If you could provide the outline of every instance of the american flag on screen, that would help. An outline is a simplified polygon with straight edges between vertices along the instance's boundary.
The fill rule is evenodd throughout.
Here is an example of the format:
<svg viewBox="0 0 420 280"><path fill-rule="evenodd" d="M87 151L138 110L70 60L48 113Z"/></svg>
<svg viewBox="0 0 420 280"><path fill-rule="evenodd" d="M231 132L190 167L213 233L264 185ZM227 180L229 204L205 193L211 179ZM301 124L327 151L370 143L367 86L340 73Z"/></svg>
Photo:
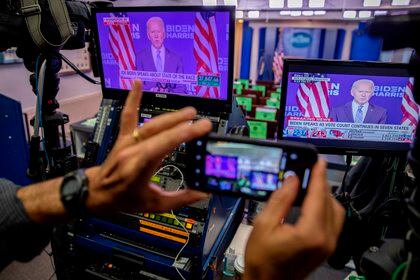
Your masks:
<svg viewBox="0 0 420 280"><path fill-rule="evenodd" d="M416 126L418 122L420 109L418 105L415 103L412 92L414 83L414 78L409 78L403 97L401 109L403 114L402 121L402 125L409 126Z"/></svg>
<svg viewBox="0 0 420 280"><path fill-rule="evenodd" d="M128 20L126 24L111 24L109 27L109 42L111 51L114 58L117 62L120 70L135 70L135 54L133 40L130 25ZM118 71L120 89L131 89L131 80L121 78ZM124 13L113 13L109 16L119 18L128 16Z"/></svg>
<svg viewBox="0 0 420 280"><path fill-rule="evenodd" d="M218 60L218 53L217 32L215 12L198 12L194 22L195 26L194 37L194 56L197 62L196 71L198 75L202 74L205 75L207 74L214 75L219 73ZM219 98L219 91L218 87L212 86L196 86L196 92L197 96L208 98Z"/></svg>
<svg viewBox="0 0 420 280"><path fill-rule="evenodd" d="M302 114L306 117L324 118L328 118L329 112L328 82L324 81L318 81L320 82L308 83L301 83L299 86L296 98L297 98L297 104Z"/></svg>

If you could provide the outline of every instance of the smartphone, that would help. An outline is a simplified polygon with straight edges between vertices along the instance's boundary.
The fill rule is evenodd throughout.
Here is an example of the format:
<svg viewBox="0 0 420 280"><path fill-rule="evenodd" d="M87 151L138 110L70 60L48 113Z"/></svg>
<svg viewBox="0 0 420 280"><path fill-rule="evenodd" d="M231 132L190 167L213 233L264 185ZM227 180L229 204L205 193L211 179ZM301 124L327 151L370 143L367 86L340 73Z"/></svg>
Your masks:
<svg viewBox="0 0 420 280"><path fill-rule="evenodd" d="M227 195L242 196L262 201L267 200L272 192L281 187L284 179L292 175L298 176L300 183L300 190L295 204L300 204L305 196L313 165L317 162L318 154L316 148L309 144L284 141L275 141L256 140L241 136L222 136L211 133L207 136L187 143L187 152L189 157L187 169L187 183L188 187L202 191Z"/></svg>

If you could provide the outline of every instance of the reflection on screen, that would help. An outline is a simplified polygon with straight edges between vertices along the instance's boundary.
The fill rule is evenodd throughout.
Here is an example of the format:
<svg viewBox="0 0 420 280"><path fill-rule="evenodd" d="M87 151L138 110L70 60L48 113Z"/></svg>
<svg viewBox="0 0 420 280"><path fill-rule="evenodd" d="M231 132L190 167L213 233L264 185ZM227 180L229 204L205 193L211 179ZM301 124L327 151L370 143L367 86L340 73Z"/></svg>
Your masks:
<svg viewBox="0 0 420 280"><path fill-rule="evenodd" d="M288 78L283 137L301 138L347 140L369 141L403 143L408 143L412 141L419 114L419 107L414 101L412 93L413 83L413 78L394 76L375 76L347 74L337 74L298 72L290 72Z"/></svg>
<svg viewBox="0 0 420 280"><path fill-rule="evenodd" d="M235 157L206 155L206 175L211 176L230 179L235 179L237 175L237 158Z"/></svg>
<svg viewBox="0 0 420 280"><path fill-rule="evenodd" d="M263 172L254 171L252 172L251 173L251 185L252 185L254 189L261 190L274 190L277 188L278 178L278 174Z"/></svg>
<svg viewBox="0 0 420 280"><path fill-rule="evenodd" d="M282 149L272 147L258 146L250 144L226 142L219 141L217 142L211 142L207 143L207 150L205 168L205 174L207 177L207 182L208 186L220 189L245 193L250 194L254 193L260 195L265 195L267 191L272 191L278 188L281 184L279 178L283 176L281 166L285 167L285 159Z"/></svg>
<svg viewBox="0 0 420 280"><path fill-rule="evenodd" d="M179 11L163 12L137 11L139 12L98 13L96 17L105 87L115 89L130 89L133 81L140 78L143 82L143 90L159 93L166 93L187 96L220 100L226 100L228 87L229 23L229 11Z"/></svg>

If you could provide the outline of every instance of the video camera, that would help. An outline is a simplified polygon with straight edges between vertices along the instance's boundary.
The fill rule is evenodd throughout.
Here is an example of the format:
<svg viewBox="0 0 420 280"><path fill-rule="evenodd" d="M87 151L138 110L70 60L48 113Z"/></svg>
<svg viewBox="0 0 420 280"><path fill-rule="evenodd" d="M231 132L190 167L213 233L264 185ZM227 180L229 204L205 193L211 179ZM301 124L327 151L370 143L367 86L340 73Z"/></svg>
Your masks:
<svg viewBox="0 0 420 280"><path fill-rule="evenodd" d="M86 43L89 42L89 51L91 55L91 63L94 74L98 76L96 57L94 52L95 44L93 37L90 33L91 23L91 8L113 6L109 1L86 2L67 0L6 0L0 2L0 52L12 47L17 47L16 54L23 59L25 67L31 72L30 82L37 99L35 117L31 120L31 124L34 128L34 134L31 138L28 176L35 180L39 180L59 176L77 168L76 157L71 155L71 147L65 143L64 134L64 124L69 122L68 115L55 111L59 106L56 98L59 88L60 79L58 73L64 60L78 73L92 82L97 82L82 73L64 57L60 53L60 49L77 49L84 48ZM42 142L39 134L40 126L43 130L44 136ZM39 148L43 143L43 150ZM59 133L63 134L61 139Z"/></svg>
<svg viewBox="0 0 420 280"><path fill-rule="evenodd" d="M92 65L95 76L97 76L96 59L94 51L93 53L94 45L93 37L90 33L91 23L91 8L104 7L112 6L112 2L106 1L87 2L71 0L61 0L53 2L61 2L63 6L54 6L56 10L60 8L63 12L59 14L65 18L58 22L62 25L68 25L71 34L65 38L62 38L62 32L57 25L57 14L53 12L52 6L50 6L50 0L28 1L26 2L39 3L23 7L22 2L26 1L6 0L0 2L0 35L2 39L0 42L0 52L12 47L17 47L17 55L23 59L27 69L32 72L34 71L34 63L38 54L57 53L62 49L80 49L85 47L86 42L92 44L89 49L92 59ZM38 22L41 34L51 45L38 45L33 38L32 30L28 26L27 18L35 16L39 16Z"/></svg>

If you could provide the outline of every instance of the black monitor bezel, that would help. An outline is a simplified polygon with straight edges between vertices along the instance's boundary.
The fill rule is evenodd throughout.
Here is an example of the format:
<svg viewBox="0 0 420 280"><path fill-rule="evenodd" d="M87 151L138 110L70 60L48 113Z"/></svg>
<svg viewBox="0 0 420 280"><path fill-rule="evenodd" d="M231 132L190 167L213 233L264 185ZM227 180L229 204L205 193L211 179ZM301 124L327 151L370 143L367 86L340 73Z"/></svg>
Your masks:
<svg viewBox="0 0 420 280"><path fill-rule="evenodd" d="M397 63L371 62L361 61L326 60L310 59L284 59L284 64L282 82L282 93L280 99L280 112L278 136L279 139L292 141L309 143L316 146L320 153L329 154L369 155L400 154L404 154L410 149L410 143L395 143L371 141L340 140L328 139L317 139L301 138L283 137L283 133L284 125L288 78L291 66L314 67L318 66L323 67L328 67L334 71L335 68L345 67L349 69L348 73L360 74L361 67L367 73L370 69L374 69L378 72L368 74L370 75L388 75L390 70L400 71L406 73L408 77L414 77L407 64ZM379 69L384 69L382 74ZM355 71L359 68L359 72Z"/></svg>
<svg viewBox="0 0 420 280"><path fill-rule="evenodd" d="M128 94L128 90L106 88L104 84L104 76L97 22L97 13L118 12L172 12L211 11L218 11L229 12L229 40L228 69L227 100L218 100L184 96L175 94L165 94L146 91L143 92L142 102L143 106L150 107L170 109L179 109L186 106L194 106L198 111L211 112L222 112L227 113L231 112L232 101L233 81L234 53L235 23L235 6L150 6L146 7L101 7L92 9L92 28L96 45L97 60L101 81L101 87L104 99L124 100Z"/></svg>

